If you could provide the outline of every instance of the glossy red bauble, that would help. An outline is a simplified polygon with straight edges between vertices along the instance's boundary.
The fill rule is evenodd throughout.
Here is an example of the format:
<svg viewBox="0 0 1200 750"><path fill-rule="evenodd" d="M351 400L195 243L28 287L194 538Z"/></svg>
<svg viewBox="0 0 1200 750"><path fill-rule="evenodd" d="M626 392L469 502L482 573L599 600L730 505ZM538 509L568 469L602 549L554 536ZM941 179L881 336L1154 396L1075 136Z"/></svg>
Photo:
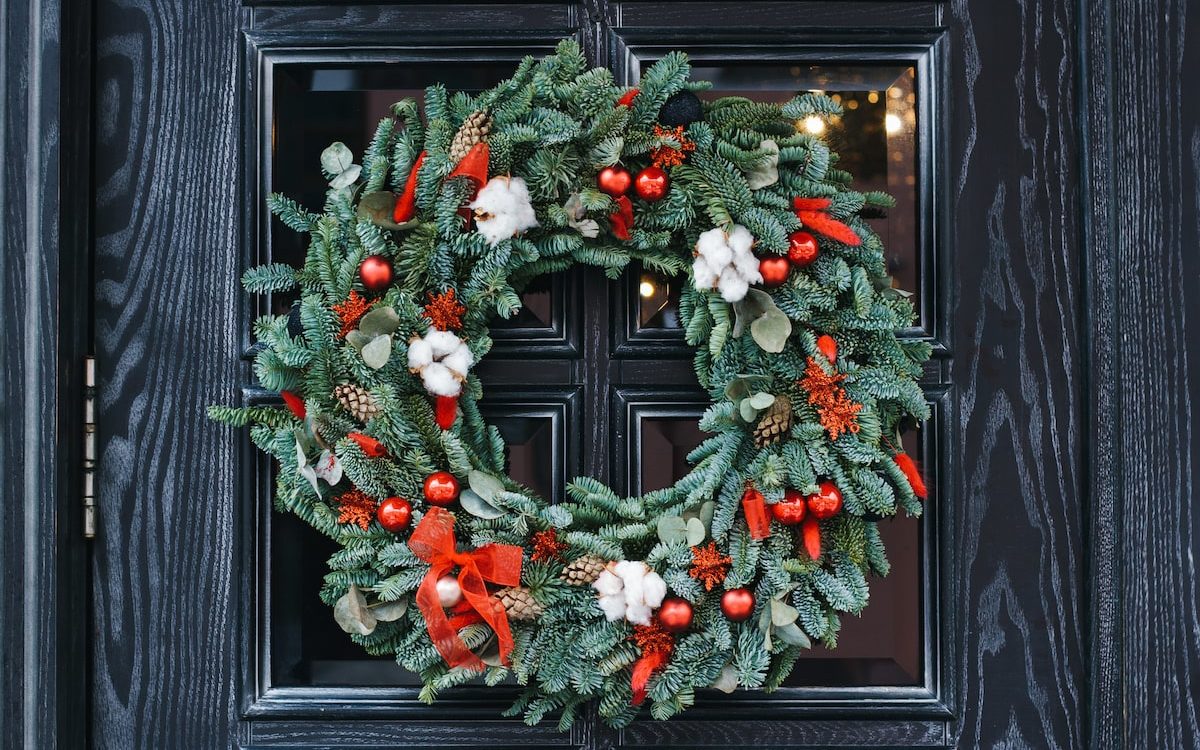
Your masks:
<svg viewBox="0 0 1200 750"><path fill-rule="evenodd" d="M423 485L425 499L431 504L444 507L453 503L458 497L460 488L458 480L451 474L445 471L438 471L428 476Z"/></svg>
<svg viewBox="0 0 1200 750"><path fill-rule="evenodd" d="M659 621L666 630L675 633L686 631L691 625L693 618L693 606L687 601L678 597L668 597L663 602L657 614Z"/></svg>
<svg viewBox="0 0 1200 750"><path fill-rule="evenodd" d="M721 608L723 613L728 619L741 622L748 619L752 614L754 607L754 597L751 591L745 588L739 588L726 591L721 600Z"/></svg>
<svg viewBox="0 0 1200 750"><path fill-rule="evenodd" d="M665 170L657 166L650 166L640 171L634 180L634 189L638 196L645 201L652 202L660 200L666 196L670 185L669 176Z"/></svg>
<svg viewBox="0 0 1200 750"><path fill-rule="evenodd" d="M819 486L819 492L812 494L807 497L808 510L814 518L822 520L830 518L840 512L843 506L843 497L838 488L831 481L824 481Z"/></svg>
<svg viewBox="0 0 1200 750"><path fill-rule="evenodd" d="M782 256L770 256L759 260L759 270L763 280L763 285L767 287L776 287L784 283L787 279L791 269L788 259Z"/></svg>
<svg viewBox="0 0 1200 750"><path fill-rule="evenodd" d="M599 189L603 192L613 197L617 197L626 194L632 185L633 179L631 173L626 169L618 165L606 167L599 172L597 180Z"/></svg>
<svg viewBox="0 0 1200 750"><path fill-rule="evenodd" d="M784 499L770 506L773 515L776 520L785 525L795 525L803 521L807 510L805 497L798 491L794 489L787 489L785 493Z"/></svg>
<svg viewBox="0 0 1200 750"><path fill-rule="evenodd" d="M826 335L821 335L817 340L816 344L818 349L831 363L835 362L837 357L838 347L836 340L832 336Z"/></svg>
<svg viewBox="0 0 1200 750"><path fill-rule="evenodd" d="M411 504L405 499L398 497L391 497L384 500L377 508L377 518L381 526L390 533L397 533L407 528L411 521L412 513Z"/></svg>
<svg viewBox="0 0 1200 750"><path fill-rule="evenodd" d="M819 254L818 243L814 236L804 231L797 231L789 234L789 243L788 258L791 263L798 267L804 267L815 261Z"/></svg>
<svg viewBox="0 0 1200 750"><path fill-rule="evenodd" d="M359 275L364 287L368 292L377 293L384 291L392 283L394 276L393 266L390 261L382 256L375 255L364 258L359 267Z"/></svg>
<svg viewBox="0 0 1200 750"><path fill-rule="evenodd" d="M435 402L435 420L439 427L444 430L448 430L453 425L457 413L458 397L454 396L437 396Z"/></svg>

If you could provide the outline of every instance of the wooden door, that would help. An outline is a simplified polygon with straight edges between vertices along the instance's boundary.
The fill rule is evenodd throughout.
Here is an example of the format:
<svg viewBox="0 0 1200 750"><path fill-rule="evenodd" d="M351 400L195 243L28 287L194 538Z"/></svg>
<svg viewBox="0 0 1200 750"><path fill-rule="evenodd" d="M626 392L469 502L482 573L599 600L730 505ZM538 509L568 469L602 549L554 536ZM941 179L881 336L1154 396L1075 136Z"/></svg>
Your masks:
<svg viewBox="0 0 1200 750"><path fill-rule="evenodd" d="M9 302L3 319L11 372L2 469L23 479L25 535L6 529L0 554L28 576L22 594L6 592L0 618L6 643L23 644L20 682L5 680L0 706L23 729L0 746L75 744L112 748L491 746L1081 747L1099 745L1191 747L1197 741L1189 671L1196 664L1194 575L1185 554L1161 560L1139 545L1141 522L1124 501L1137 468L1171 466L1147 509L1168 539L1189 544L1186 361L1170 384L1142 372L1116 376L1112 357L1140 351L1118 334L1112 303L1137 316L1154 290L1168 326L1143 326L1166 350L1187 351L1182 315L1196 292L1145 257L1113 245L1115 199L1158 207L1157 195L1108 177L1137 158L1117 148L1111 111L1136 126L1135 112L1108 87L1132 98L1136 84L1111 60L1114 25L1152 26L1135 2L1012 4L926 0L687 2L368 3L100 0L94 3L14 3L5 58L38 89L43 76L63 74L62 109L19 106L3 135L9 154L34 143L4 169L26 244L12 256L14 299L36 325L19 331ZM863 113L843 134L871 153L861 173L900 195L900 208L886 221L894 271L919 293L921 323L910 332L936 347L923 382L936 415L912 446L932 472L929 514L887 531L903 566L875 587L872 607L836 652L814 653L780 693L703 696L702 706L669 723L642 721L618 733L587 717L568 734L499 718L506 690L464 689L427 708L393 665L362 658L330 625L314 593L322 549L288 518L270 513L269 467L244 438L204 419L207 403L271 399L254 385L247 362L251 317L287 300L246 301L236 282L247 265L297 252L264 215L263 196L272 188L302 194L315 143L353 139L395 94L438 79L458 88L480 88L569 35L626 83L666 50L683 49L724 90L771 96L791 86L836 92ZM481 368L491 416L512 443L511 470L553 498L569 475L590 474L633 492L670 481L704 402L671 315L670 281L632 271L615 283L581 269L547 279L527 294L521 318L497 332L498 349ZM94 542L79 542L75 510L77 449L67 436L79 421L44 408L58 397L69 412L87 325L41 312L75 310L88 297L98 376L98 528ZM1138 138L1129 149L1163 157L1176 192L1161 189L1185 233L1159 242L1161 222L1133 225L1130 242L1176 250L1197 236L1177 193L1195 197L1196 167L1179 167L1184 130L1197 122L1195 104L1164 106L1163 146ZM1159 417L1137 395L1142 384L1173 392L1184 424L1159 425L1166 443L1125 443L1110 425L1147 426ZM1119 604L1135 594L1161 617L1157 643L1114 647L1124 623L1142 624ZM1168 19L1158 40L1178 67L1155 61L1180 96L1184 34ZM29 187L49 174L90 199L68 225L65 200ZM1118 261L1138 261L1143 287L1117 281ZM1161 646L1174 659L1151 677L1148 654ZM62 638L61 657L36 653L35 644ZM57 33L91 55L56 53ZM86 593L87 611L56 602Z"/></svg>

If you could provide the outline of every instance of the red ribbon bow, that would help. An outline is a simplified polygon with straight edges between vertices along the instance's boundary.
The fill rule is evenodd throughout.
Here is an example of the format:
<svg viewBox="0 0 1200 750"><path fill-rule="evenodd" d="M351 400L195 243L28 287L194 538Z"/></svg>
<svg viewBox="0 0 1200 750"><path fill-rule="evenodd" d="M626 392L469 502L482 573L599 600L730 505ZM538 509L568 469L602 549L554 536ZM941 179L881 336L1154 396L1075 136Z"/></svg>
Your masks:
<svg viewBox="0 0 1200 750"><path fill-rule="evenodd" d="M428 511L409 539L409 546L413 553L431 566L419 587L416 596L416 603L424 618L433 643L448 665L453 668L462 666L480 671L487 667L467 646L458 635L456 626L447 616L439 601L436 581L455 567L459 567L458 581L465 601L497 635L501 660L507 663L514 644L506 613L501 603L489 595L484 581L506 586L519 585L522 563L522 548L516 546L491 544L472 551L458 553L453 531L454 516L438 506ZM456 616L456 622L463 623L463 618Z"/></svg>

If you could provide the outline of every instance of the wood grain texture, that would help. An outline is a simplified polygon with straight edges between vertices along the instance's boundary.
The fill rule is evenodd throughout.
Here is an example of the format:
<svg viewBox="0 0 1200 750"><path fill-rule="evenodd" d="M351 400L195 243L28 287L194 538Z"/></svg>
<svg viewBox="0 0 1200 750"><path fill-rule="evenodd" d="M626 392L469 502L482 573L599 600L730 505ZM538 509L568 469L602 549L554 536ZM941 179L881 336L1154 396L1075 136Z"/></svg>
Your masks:
<svg viewBox="0 0 1200 750"><path fill-rule="evenodd" d="M959 720L952 725L952 744L961 747L1019 747L1074 748L1084 746L1085 655L1083 645L1083 524L1081 336L1080 239L1075 221L1078 213L1075 91L1075 9L1063 2L982 3L959 0L951 5L950 171L953 229L955 315L952 319L958 418L955 532L952 540L959 563L952 594L960 609L954 628L959 661L958 686Z"/></svg>
<svg viewBox="0 0 1200 750"><path fill-rule="evenodd" d="M240 236L238 28L241 11L236 2L181 3L109 0L96 3L96 153L95 166L96 340L100 388L98 488L102 506L94 559L93 743L100 748L218 748L232 745L238 626L235 557L239 528L234 500L238 436L206 420L207 403L235 401L243 369L237 359L246 309L237 285L242 261Z"/></svg>
<svg viewBox="0 0 1200 750"><path fill-rule="evenodd" d="M1112 237L1107 253L1114 275L1115 324L1106 341L1120 369L1097 387L1112 389L1120 429L1115 444L1120 474L1115 508L1120 533L1118 651L1108 650L1099 666L1119 670L1121 705L1114 706L1113 686L1099 696L1104 719L1100 737L1108 747L1200 747L1200 596L1196 575L1200 505L1194 476L1200 449L1194 437L1198 424L1193 400L1200 391L1200 375L1195 364L1200 348L1196 325L1200 318L1200 108L1195 93L1200 64L1200 14L1194 3L1117 0L1103 5L1108 57L1094 62L1106 68L1108 130L1100 133L1097 154L1110 153L1111 204L1096 203L1094 216L1116 218L1107 227Z"/></svg>

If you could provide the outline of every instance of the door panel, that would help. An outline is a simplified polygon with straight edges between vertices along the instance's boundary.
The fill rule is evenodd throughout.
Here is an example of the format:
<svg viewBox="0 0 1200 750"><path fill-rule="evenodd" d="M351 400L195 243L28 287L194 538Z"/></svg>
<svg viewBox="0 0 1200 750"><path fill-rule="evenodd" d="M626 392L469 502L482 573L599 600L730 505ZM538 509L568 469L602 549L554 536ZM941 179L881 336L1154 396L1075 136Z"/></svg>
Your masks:
<svg viewBox="0 0 1200 750"><path fill-rule="evenodd" d="M427 4L204 4L103 0L96 4L96 328L100 368L101 526L95 549L92 738L97 747L503 746L598 747L657 745L907 746L1082 745L1083 687L1080 256L1076 224L1075 5L1055 0L1035 11L975 2L639 2ZM235 356L249 352L249 322L256 313L286 310L288 299L245 301L236 284L243 267L272 258L295 259L302 248L270 222L261 207L270 189L319 196L311 167L327 140L362 141L388 101L433 79L478 88L569 34L627 83L667 49L684 49L724 90L776 95L790 85L836 91L870 118L844 118L848 136L873 127L878 168L857 167L903 197L886 220L896 274L919 293L921 321L908 335L929 337L938 352L923 381L936 415L911 448L923 457L933 491L925 519L888 527L896 573L873 583L873 609L846 630L844 650L812 654L776 695L703 696L704 707L668 724L645 721L616 733L585 717L569 735L498 718L511 692L465 688L426 708L390 661L368 659L342 639L315 598L324 552L293 520L270 513L269 468L244 437L204 421L203 407L210 402L267 399ZM521 318L495 329L497 348L481 366L489 413L511 441L510 469L553 497L567 477L585 473L633 491L673 480L704 404L672 314L673 283L632 269L617 283L580 268L527 289Z"/></svg>

